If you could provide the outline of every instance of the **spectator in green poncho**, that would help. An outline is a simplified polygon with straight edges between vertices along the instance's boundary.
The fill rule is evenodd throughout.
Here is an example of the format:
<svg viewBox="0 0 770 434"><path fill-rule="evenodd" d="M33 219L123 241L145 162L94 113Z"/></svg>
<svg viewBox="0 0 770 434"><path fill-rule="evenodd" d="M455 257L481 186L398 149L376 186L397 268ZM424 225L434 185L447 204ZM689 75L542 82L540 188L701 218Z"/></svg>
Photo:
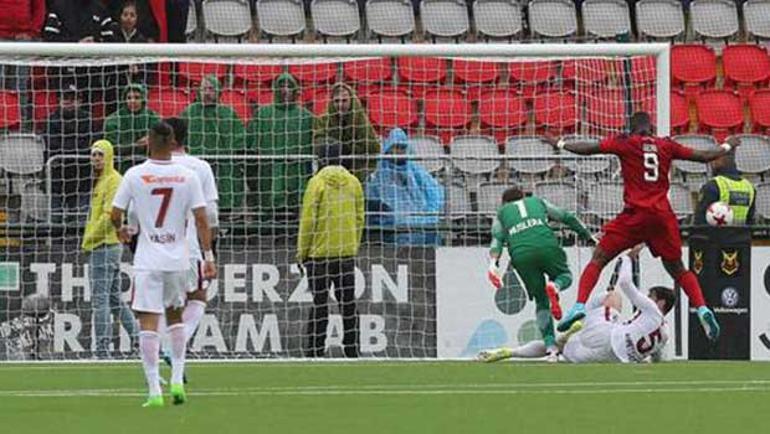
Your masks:
<svg viewBox="0 0 770 434"><path fill-rule="evenodd" d="M248 181L250 190L254 192L249 201L251 206L255 206L257 211L271 219L293 219L297 217L306 181L312 174L312 160L293 158L298 155L313 155L313 114L298 103L299 87L298 83L290 74L284 73L273 81L274 104L256 109L247 129L247 143L249 151L261 156L279 155L287 158L278 160L274 159L260 160L249 169Z"/></svg>
<svg viewBox="0 0 770 434"><path fill-rule="evenodd" d="M160 121L160 117L153 111L147 108L147 91L145 86L141 84L129 84L123 89L122 104L119 110L107 117L104 128L104 139L113 144L118 165L119 172L123 173L140 159L146 155L146 148L137 142L143 138L151 127Z"/></svg>
<svg viewBox="0 0 770 434"><path fill-rule="evenodd" d="M375 169L380 151L380 140L368 118L366 112L352 87L342 82L334 84L331 93L331 100L325 114L318 118L315 123L314 134L314 144L319 145L331 142L339 142L342 146L343 156L357 156L349 161L352 173L363 183L368 175ZM362 158L362 156L371 156L371 158Z"/></svg>
<svg viewBox="0 0 770 434"><path fill-rule="evenodd" d="M244 162L243 157L245 149L245 127L232 108L219 102L221 87L219 80L212 75L204 78L200 86L197 99L185 109L181 116L188 122L188 151L191 155L226 156L232 158L227 160L213 159L208 160L214 170L220 196L220 211L225 212L235 210L239 207L244 190Z"/></svg>

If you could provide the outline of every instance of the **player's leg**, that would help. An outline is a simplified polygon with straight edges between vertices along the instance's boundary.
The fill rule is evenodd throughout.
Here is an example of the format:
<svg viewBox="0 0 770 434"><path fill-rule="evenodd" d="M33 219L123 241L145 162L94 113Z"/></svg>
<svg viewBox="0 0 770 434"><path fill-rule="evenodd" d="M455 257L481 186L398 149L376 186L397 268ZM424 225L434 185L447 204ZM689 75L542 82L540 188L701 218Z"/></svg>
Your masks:
<svg viewBox="0 0 770 434"><path fill-rule="evenodd" d="M205 312L207 301L207 288L203 279L201 270L202 264L198 259L191 262L190 277L190 283L192 291L187 294L187 301L182 316L182 320L185 326L185 332L188 341L192 338Z"/></svg>
<svg viewBox="0 0 770 434"><path fill-rule="evenodd" d="M572 274L568 266L566 254L563 249L559 247L555 247L547 250L545 253L546 257L544 265L546 273L550 280L546 285L546 294L549 298L551 306L551 311L555 319L560 320L562 317L561 305L560 307L558 292L566 290L572 283Z"/></svg>
<svg viewBox="0 0 770 434"><path fill-rule="evenodd" d="M534 340L520 346L513 348L501 348L486 350L482 350L477 356L477 360L487 363L491 363L515 357L518 358L540 358L545 357L548 353L545 343L541 340Z"/></svg>
<svg viewBox="0 0 770 434"><path fill-rule="evenodd" d="M306 357L323 357L325 351L326 331L328 323L328 292L329 288L328 269L328 262L324 260L312 260L306 265L309 290L313 296L313 304L310 310L310 315L308 321L306 334L308 347L305 353Z"/></svg>
<svg viewBox="0 0 770 434"><path fill-rule="evenodd" d="M354 358L358 357L359 335L359 318L356 310L355 291L355 264L353 259L343 259L338 261L334 269L334 275L331 277L335 285L335 296L338 301L342 317L343 327L343 347L345 358Z"/></svg>
<svg viewBox="0 0 770 434"><path fill-rule="evenodd" d="M550 309L550 301L545 291L545 277L543 268L540 267L541 258L539 252L518 254L514 257L512 265L517 271L523 282L530 299L534 300L536 305L536 323L544 342L547 351L551 351L556 352L554 327Z"/></svg>
<svg viewBox="0 0 770 434"><path fill-rule="evenodd" d="M187 401L183 380L186 360L187 335L185 331L185 326L182 320L182 316L188 285L188 271L170 271L162 273L164 277L163 296L167 326L167 331L170 343L171 351L172 372L170 382L170 390L174 404L179 405Z"/></svg>
<svg viewBox="0 0 770 434"><path fill-rule="evenodd" d="M158 331L158 325L159 319L164 311L163 300L162 276L158 272L142 271L136 271L134 279L134 286L135 290L133 295L132 308L136 312L140 327L139 342L142 363L149 391L147 400L143 406L148 407L156 407L163 406L163 399L160 384L159 365L160 337Z"/></svg>

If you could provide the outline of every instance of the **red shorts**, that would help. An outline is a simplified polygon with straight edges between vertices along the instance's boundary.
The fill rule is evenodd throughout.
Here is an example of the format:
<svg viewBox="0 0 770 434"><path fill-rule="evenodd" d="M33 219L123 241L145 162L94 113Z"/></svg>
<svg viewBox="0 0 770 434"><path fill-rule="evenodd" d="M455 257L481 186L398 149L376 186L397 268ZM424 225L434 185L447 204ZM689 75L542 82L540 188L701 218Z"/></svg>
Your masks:
<svg viewBox="0 0 770 434"><path fill-rule="evenodd" d="M598 246L611 257L614 257L623 251L643 242L648 246L654 256L659 257L668 262L680 260L682 256L682 243L677 219L672 211L650 210L645 210L626 208L624 211L602 228L603 234Z"/></svg>

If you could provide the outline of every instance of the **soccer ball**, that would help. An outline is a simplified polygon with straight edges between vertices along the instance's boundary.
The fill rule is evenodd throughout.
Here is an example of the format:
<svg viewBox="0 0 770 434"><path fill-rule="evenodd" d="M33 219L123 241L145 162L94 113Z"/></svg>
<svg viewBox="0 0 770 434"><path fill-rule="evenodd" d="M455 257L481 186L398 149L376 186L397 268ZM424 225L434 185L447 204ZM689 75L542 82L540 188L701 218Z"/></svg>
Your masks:
<svg viewBox="0 0 770 434"><path fill-rule="evenodd" d="M717 227L731 225L734 217L732 208L728 205L722 202L714 202L706 209L706 220L709 225Z"/></svg>

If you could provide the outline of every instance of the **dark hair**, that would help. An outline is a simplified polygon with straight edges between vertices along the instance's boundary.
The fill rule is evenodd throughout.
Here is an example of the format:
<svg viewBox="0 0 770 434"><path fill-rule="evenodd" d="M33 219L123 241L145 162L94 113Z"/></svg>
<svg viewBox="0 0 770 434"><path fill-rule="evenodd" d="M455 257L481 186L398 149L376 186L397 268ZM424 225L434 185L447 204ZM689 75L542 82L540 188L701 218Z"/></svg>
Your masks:
<svg viewBox="0 0 770 434"><path fill-rule="evenodd" d="M187 123L184 119L176 117L167 118L162 120L173 129L174 136L176 143L180 146L186 146L186 140L188 128Z"/></svg>
<svg viewBox="0 0 770 434"><path fill-rule="evenodd" d="M174 130L167 122L161 121L152 126L150 133L151 145L153 145L153 140L153 136L158 138L160 141L160 143L156 142L154 145L155 146L161 145L163 149L170 147L172 142L174 138Z"/></svg>
<svg viewBox="0 0 770 434"><path fill-rule="evenodd" d="M676 301L676 295L674 291L670 288L662 286L655 286L649 289L649 293L654 296L655 300L660 300L664 301L663 313L666 314L673 308Z"/></svg>
<svg viewBox="0 0 770 434"><path fill-rule="evenodd" d="M133 7L138 13L138 8L136 0L124 0L121 6L120 10L121 14L122 14L124 10L128 7Z"/></svg>
<svg viewBox="0 0 770 434"><path fill-rule="evenodd" d="M502 197L502 201L505 205L505 203L513 202L521 199L524 197L524 193L522 189L516 186L506 189L503 193Z"/></svg>
<svg viewBox="0 0 770 434"><path fill-rule="evenodd" d="M334 140L328 139L321 144L317 151L317 156L319 159L319 163L320 167L324 167L334 165L346 166L346 160L343 156L343 146Z"/></svg>
<svg viewBox="0 0 770 434"><path fill-rule="evenodd" d="M652 127L650 115L646 112L639 111L632 114L630 121L630 128L632 133L639 134L652 134Z"/></svg>

